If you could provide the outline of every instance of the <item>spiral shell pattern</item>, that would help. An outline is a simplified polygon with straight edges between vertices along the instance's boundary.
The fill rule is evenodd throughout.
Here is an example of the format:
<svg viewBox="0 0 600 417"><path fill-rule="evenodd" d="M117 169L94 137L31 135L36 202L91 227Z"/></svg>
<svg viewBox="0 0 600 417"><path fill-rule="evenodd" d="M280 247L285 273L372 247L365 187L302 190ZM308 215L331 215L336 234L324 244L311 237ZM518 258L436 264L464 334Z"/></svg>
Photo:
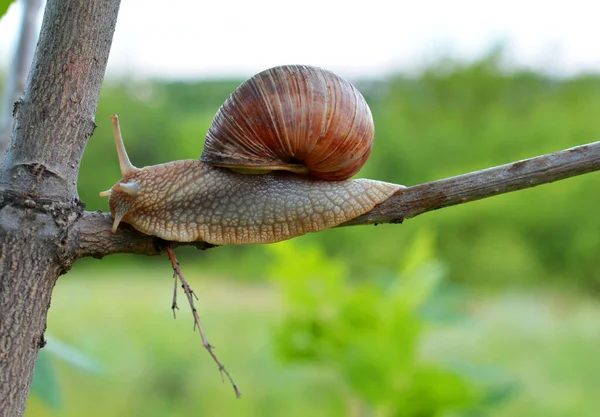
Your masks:
<svg viewBox="0 0 600 417"><path fill-rule="evenodd" d="M364 98L352 84L330 71L310 66L290 65L268 69L254 76L239 86L219 109L208 132L201 160L214 166L231 168L244 173L262 173L273 170L286 170L321 179L335 181L350 178L363 166L371 151L374 135L374 124L370 110Z"/></svg>

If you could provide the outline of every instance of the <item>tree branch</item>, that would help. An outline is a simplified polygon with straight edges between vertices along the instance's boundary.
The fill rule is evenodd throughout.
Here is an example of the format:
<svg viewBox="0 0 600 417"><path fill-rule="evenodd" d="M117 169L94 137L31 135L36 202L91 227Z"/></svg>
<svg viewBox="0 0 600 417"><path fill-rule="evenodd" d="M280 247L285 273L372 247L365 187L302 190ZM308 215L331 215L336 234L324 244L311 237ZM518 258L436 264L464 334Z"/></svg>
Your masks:
<svg viewBox="0 0 600 417"><path fill-rule="evenodd" d="M400 223L404 220L434 210L540 185L595 171L600 170L600 141L565 150L487 169L409 187L398 192L386 201L367 213L343 224L343 226L389 223ZM112 219L111 214L99 212L86 212L71 231L70 241L73 246L69 249L78 257L92 256L98 257L122 252L150 255L158 255L165 252L155 244L155 238L141 233L128 226L119 226L117 233L111 233ZM175 245L192 245L202 250L213 246L204 242L194 242L186 243L174 242Z"/></svg>
<svg viewBox="0 0 600 417"><path fill-rule="evenodd" d="M13 131L0 173L0 187L13 190L22 190L32 195L62 201L73 201L78 198L76 186L80 163L84 149L95 128L94 119L119 7L119 0L90 0L83 2L74 0L48 1L46 8L37 48L31 65L23 98L15 104Z"/></svg>
<svg viewBox="0 0 600 417"><path fill-rule="evenodd" d="M68 251L67 234L83 211L78 199L76 181L84 148L95 127L94 119L119 7L119 0L48 0L37 46L23 97L15 106L12 135L0 169L0 416L23 417L38 352L45 344L44 336L52 290L58 277L70 269L76 255Z"/></svg>
<svg viewBox="0 0 600 417"><path fill-rule="evenodd" d="M130 253L146 255L160 255L166 253L167 247L154 237L142 233L125 223L121 223L116 233L111 232L113 221L111 214L98 211L85 213L69 232L70 252L79 257L90 257L101 258L108 255L122 253ZM171 246L190 245L202 250L215 246L204 242L192 242L186 243L172 242Z"/></svg>
<svg viewBox="0 0 600 417"><path fill-rule="evenodd" d="M409 187L397 193L368 213L343 224L343 226L388 223L398 223L426 212L528 188L600 170L600 141L553 153L444 179Z"/></svg>

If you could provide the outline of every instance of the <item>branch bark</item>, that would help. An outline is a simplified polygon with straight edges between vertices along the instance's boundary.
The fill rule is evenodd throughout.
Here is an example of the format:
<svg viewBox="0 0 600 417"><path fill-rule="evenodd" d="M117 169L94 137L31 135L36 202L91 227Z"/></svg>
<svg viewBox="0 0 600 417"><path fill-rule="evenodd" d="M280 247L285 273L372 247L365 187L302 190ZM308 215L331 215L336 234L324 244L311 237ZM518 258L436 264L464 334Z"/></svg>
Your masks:
<svg viewBox="0 0 600 417"><path fill-rule="evenodd" d="M100 257L114 253L162 254L167 247L155 239L127 227L119 227L117 234L110 233L112 222L109 213L85 212L77 194L76 182L83 150L95 127L94 118L117 17L120 0L48 0L39 41L23 98L15 107L15 119L11 139L0 172L0 415L23 416L38 350L46 343L43 338L52 289L59 275L66 273L76 259L86 256ZM429 211L558 180L600 169L600 141L552 154L404 189L370 212L344 225L396 223ZM194 241L193 245L203 249L212 245Z"/></svg>
<svg viewBox="0 0 600 417"><path fill-rule="evenodd" d="M405 220L430 211L524 189L600 170L600 141L553 153L461 175L413 186L399 192L369 212L344 224L344 226L389 223L400 223Z"/></svg>
<svg viewBox="0 0 600 417"><path fill-rule="evenodd" d="M0 170L0 416L23 416L38 352L45 344L44 333L52 289L58 277L69 270L76 257L66 249L69 230L83 213L83 204L78 200L76 182L83 150L95 127L94 119L119 7L119 0L49 0L46 7L39 40L23 98L15 106L12 136Z"/></svg>
<svg viewBox="0 0 600 417"><path fill-rule="evenodd" d="M600 170L600 141L562 151L465 174L409 187L400 191L369 212L341 225L346 226L392 223L400 223L405 220L430 211L544 184L591 172ZM159 255L165 252L160 246L156 245L153 237L141 233L126 225L120 226L116 234L110 231L113 221L110 214L99 212L85 212L72 229L69 241L71 245L69 249L77 257L101 257L112 254L125 252L148 255ZM203 242L180 243L175 241L175 245L192 245L202 250L213 246Z"/></svg>

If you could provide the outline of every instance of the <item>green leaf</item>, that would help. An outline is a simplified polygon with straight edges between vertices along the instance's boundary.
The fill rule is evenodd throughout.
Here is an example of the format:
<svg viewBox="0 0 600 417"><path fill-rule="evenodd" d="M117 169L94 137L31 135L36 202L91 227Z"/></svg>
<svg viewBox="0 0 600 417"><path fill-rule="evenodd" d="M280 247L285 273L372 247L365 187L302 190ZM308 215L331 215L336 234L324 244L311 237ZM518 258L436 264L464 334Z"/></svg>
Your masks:
<svg viewBox="0 0 600 417"><path fill-rule="evenodd" d="M517 395L521 389L518 383L512 381L508 381L501 384L499 384L490 388L486 395L484 399L484 405L492 406L494 407L502 405L506 403Z"/></svg>
<svg viewBox="0 0 600 417"><path fill-rule="evenodd" d="M435 245L436 237L434 233L428 229L423 228L419 231L413 241L407 249L403 256L399 266L400 266L399 271L401 275L410 275L414 274L425 265L426 265L435 258Z"/></svg>
<svg viewBox="0 0 600 417"><path fill-rule="evenodd" d="M416 236L414 240L407 249L399 266L398 272L399 278L393 288L390 288L391 299L398 310L411 311L415 311L424 305L438 287L443 278L446 273L446 269L443 264L435 259L435 235L430 231L422 228Z"/></svg>
<svg viewBox="0 0 600 417"><path fill-rule="evenodd" d="M5 15L9 7L14 1L15 0L0 0L0 19Z"/></svg>
<svg viewBox="0 0 600 417"><path fill-rule="evenodd" d="M102 368L101 364L97 362L97 361L78 349L62 341L47 335L45 336L48 342L44 351L45 351L54 356L59 358L70 365L79 370L89 373L97 373L101 372Z"/></svg>
<svg viewBox="0 0 600 417"><path fill-rule="evenodd" d="M507 402L519 392L520 388L519 384L505 373L502 369L492 366L482 366L457 360L447 362L448 368L474 382L484 389L485 393L482 399L482 405L487 406L498 406Z"/></svg>
<svg viewBox="0 0 600 417"><path fill-rule="evenodd" d="M464 312L468 294L466 290L453 284L442 283L420 309L420 314L422 318L431 323L447 325L460 323L468 320L468 316Z"/></svg>
<svg viewBox="0 0 600 417"><path fill-rule="evenodd" d="M38 396L45 404L54 409L59 409L61 406L61 396L57 376L49 357L49 353L43 350L39 354L37 360L32 383L32 394Z"/></svg>
<svg viewBox="0 0 600 417"><path fill-rule="evenodd" d="M45 404L54 409L59 409L61 406L61 401L60 388L57 375L52 364L52 357L58 358L75 368L81 371L89 373L97 373L101 371L101 365L92 358L74 347L64 342L47 335L46 334L47 346L39 353L32 383L32 394L37 395Z"/></svg>

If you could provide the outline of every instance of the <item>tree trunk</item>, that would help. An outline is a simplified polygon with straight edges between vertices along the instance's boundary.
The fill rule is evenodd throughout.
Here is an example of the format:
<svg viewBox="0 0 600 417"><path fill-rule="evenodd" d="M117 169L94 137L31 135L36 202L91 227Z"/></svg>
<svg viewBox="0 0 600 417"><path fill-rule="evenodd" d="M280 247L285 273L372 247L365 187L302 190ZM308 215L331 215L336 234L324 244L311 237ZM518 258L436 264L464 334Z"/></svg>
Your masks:
<svg viewBox="0 0 600 417"><path fill-rule="evenodd" d="M23 416L38 351L45 343L43 338L52 289L58 277L68 271L75 260L85 256L101 257L109 254L127 252L150 255L159 254L161 249L153 237L144 235L123 223L115 233L111 233L112 221L109 214L84 212L76 187L80 163L85 146L95 127L94 118L117 17L120 0L48 0L39 40L23 99L15 105L12 136L0 170L0 416ZM347 224L365 224L400 221L432 210L545 183L600 169L600 141L542 157L404 189L374 210ZM212 246L203 242L186 243L203 249Z"/></svg>
<svg viewBox="0 0 600 417"><path fill-rule="evenodd" d="M39 40L23 99L15 105L13 134L0 171L0 416L23 416L38 352L44 345L44 334L52 289L58 277L69 270L75 257L66 247L70 229L83 212L83 204L79 201L76 186L80 162L85 146L95 127L94 119L118 12L119 0L48 0Z"/></svg>

